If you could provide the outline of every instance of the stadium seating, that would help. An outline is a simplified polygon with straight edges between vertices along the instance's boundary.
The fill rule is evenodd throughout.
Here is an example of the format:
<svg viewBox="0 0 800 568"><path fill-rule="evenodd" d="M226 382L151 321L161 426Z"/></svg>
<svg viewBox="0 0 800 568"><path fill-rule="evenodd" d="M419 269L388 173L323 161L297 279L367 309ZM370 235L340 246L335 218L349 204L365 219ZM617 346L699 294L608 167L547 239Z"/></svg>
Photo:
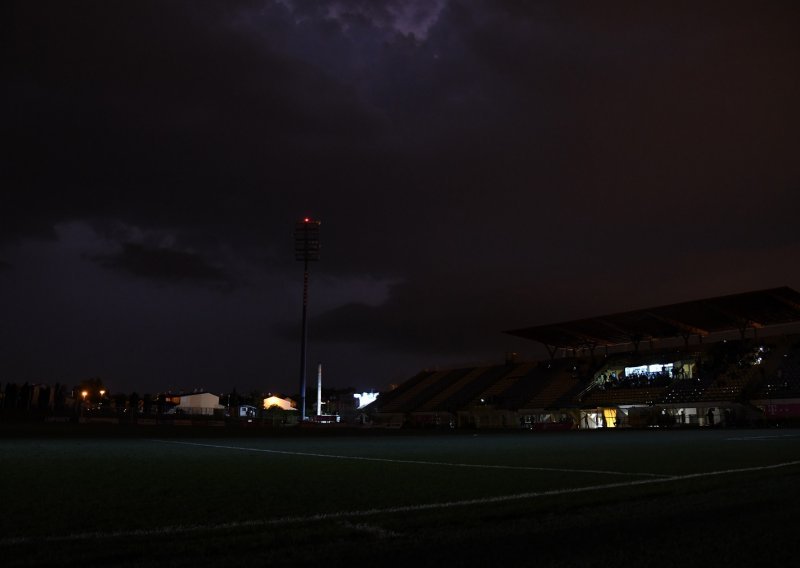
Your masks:
<svg viewBox="0 0 800 568"><path fill-rule="evenodd" d="M666 387L634 388L618 389L596 390L591 392L588 396L583 399L584 406L602 406L625 405L637 404L648 405L654 404L663 397Z"/></svg>
<svg viewBox="0 0 800 568"><path fill-rule="evenodd" d="M410 411L408 402L418 396L452 371L449 370L431 372L420 380L416 381L413 386L405 390L391 400L380 405L381 412L391 413L396 412L406 412Z"/></svg>
<svg viewBox="0 0 800 568"><path fill-rule="evenodd" d="M499 397L504 393L522 377L536 367L536 363L525 363L517 366L510 372L501 377L478 395L471 401L471 405L476 405L481 404L486 401L493 401Z"/></svg>
<svg viewBox="0 0 800 568"><path fill-rule="evenodd" d="M430 384L427 388L420 392L415 396L408 399L405 404L403 410L407 412L417 412L432 399L437 398L443 392L459 381L475 369L471 367L456 369L451 369L438 379Z"/></svg>
<svg viewBox="0 0 800 568"><path fill-rule="evenodd" d="M800 398L800 345L796 345L781 355L779 361L774 372L767 375L759 388L755 393L753 398L765 399L784 398Z"/></svg>
<svg viewBox="0 0 800 568"><path fill-rule="evenodd" d="M450 404L446 404L451 397L457 392L463 389L470 383L475 380L487 371L489 367L478 367L473 369L466 369L462 376L455 375L452 381L436 395L424 402L417 410L422 412L438 410L449 410L454 408Z"/></svg>
<svg viewBox="0 0 800 568"><path fill-rule="evenodd" d="M705 378L698 377L679 379L675 380L664 392L659 402L666 404L671 404L684 403L694 401L699 401L704 391L712 381L713 377L709 376Z"/></svg>
<svg viewBox="0 0 800 568"><path fill-rule="evenodd" d="M522 406L527 409L543 409L552 407L565 397L576 394L585 384L585 380L582 380L579 374L568 367L563 367L546 374L545 376L547 380L543 381L544 385L536 394L525 402Z"/></svg>
<svg viewBox="0 0 800 568"><path fill-rule="evenodd" d="M698 414L687 412L687 416L697 416L710 406L748 406L758 413L754 400L800 397L800 342L795 335L756 340L752 338L642 352L583 357L555 358L537 362L518 363L514 362L491 366L466 366L462 368L422 372L381 398L375 409L395 425L402 416L405 424L427 426L508 427L525 427L525 416L569 415L580 409L618 406L661 407L659 412L665 416L676 416L679 409L695 407ZM620 376L620 369L645 365L665 365L674 360L680 372L665 370ZM692 424L673 420L670 425Z"/></svg>
<svg viewBox="0 0 800 568"><path fill-rule="evenodd" d="M480 397L484 393L496 382L511 374L515 374L519 372L520 368L531 368L529 364L522 365L510 363L505 365L500 365L488 368L473 380L464 384L462 388L450 394L448 399L443 404L446 408L459 409L467 408L476 404L480 404L480 399L482 398L486 401L486 397Z"/></svg>
<svg viewBox="0 0 800 568"><path fill-rule="evenodd" d="M390 390L381 394L379 404L374 405L377 407L383 408L396 399L402 396L408 391L413 388L418 384L435 373L435 371L428 370L424 370L402 383L392 390Z"/></svg>
<svg viewBox="0 0 800 568"><path fill-rule="evenodd" d="M760 368L756 366L752 366L739 370L733 369L715 378L711 384L707 387L700 398L703 401L737 401L746 386L760 377L759 372Z"/></svg>
<svg viewBox="0 0 800 568"><path fill-rule="evenodd" d="M497 402L498 406L508 409L517 409L524 405L524 403L547 386L552 374L551 364L548 362L543 362L533 367L505 391Z"/></svg>

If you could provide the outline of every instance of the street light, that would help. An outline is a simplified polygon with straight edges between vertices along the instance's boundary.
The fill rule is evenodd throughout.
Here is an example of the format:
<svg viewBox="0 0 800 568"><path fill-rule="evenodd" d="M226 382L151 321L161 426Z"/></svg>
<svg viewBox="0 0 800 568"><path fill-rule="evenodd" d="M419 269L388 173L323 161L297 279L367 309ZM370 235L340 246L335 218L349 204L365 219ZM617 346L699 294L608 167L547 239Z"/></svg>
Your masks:
<svg viewBox="0 0 800 568"><path fill-rule="evenodd" d="M321 250L319 235L320 221L306 217L295 224L295 250L296 260L304 262L302 318L300 381L301 413L301 420L306 421L306 359L307 337L307 314L309 277L308 262L319 260Z"/></svg>
<svg viewBox="0 0 800 568"><path fill-rule="evenodd" d="M82 402L80 406L80 413L81 417L83 416L85 409L86 401L88 394L89 394L87 390L83 390L81 393L82 398Z"/></svg>

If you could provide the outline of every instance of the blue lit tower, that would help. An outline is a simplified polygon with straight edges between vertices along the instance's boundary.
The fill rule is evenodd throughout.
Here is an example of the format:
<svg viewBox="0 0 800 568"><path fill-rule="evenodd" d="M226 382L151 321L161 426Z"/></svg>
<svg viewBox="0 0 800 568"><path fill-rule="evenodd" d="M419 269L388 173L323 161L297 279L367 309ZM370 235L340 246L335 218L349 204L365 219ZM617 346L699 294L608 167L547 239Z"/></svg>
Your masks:
<svg viewBox="0 0 800 568"><path fill-rule="evenodd" d="M306 367L307 329L307 318L309 275L308 261L317 261L320 257L320 242L319 235L320 221L306 217L295 224L295 250L296 260L304 261L302 320L301 354L300 377L301 420L306 421Z"/></svg>

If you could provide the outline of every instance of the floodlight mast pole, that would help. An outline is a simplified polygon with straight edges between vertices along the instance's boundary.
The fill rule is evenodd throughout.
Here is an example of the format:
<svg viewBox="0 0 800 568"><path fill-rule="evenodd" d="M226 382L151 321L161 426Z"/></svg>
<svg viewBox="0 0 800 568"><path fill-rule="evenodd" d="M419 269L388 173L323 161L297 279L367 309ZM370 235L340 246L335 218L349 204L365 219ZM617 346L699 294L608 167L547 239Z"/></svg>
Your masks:
<svg viewBox="0 0 800 568"><path fill-rule="evenodd" d="M307 335L308 337L307 322L308 286L309 282L308 261L307 258L304 262L303 292L302 315L302 332L301 355L300 377L301 421L306 421L306 367Z"/></svg>
<svg viewBox="0 0 800 568"><path fill-rule="evenodd" d="M320 246L319 235L320 222L307 217L297 222L295 228L295 246L296 260L302 260L304 264L302 315L301 350L300 379L301 414L301 420L306 421L306 359L308 328L307 323L308 301L309 273L308 262L319 259Z"/></svg>

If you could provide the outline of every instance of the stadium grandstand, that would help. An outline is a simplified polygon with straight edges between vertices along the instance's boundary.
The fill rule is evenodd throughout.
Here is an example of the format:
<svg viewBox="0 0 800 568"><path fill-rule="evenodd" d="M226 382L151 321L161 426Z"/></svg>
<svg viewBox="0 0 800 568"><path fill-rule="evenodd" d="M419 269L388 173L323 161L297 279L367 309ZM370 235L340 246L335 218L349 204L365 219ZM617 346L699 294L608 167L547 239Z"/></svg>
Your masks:
<svg viewBox="0 0 800 568"><path fill-rule="evenodd" d="M505 363L423 371L378 398L369 408L374 425L389 427L580 429L631 427L688 427L758 425L800 421L800 292L784 287L661 306L554 324L512 330L505 333L544 344L550 358L529 363L507 355Z"/></svg>

